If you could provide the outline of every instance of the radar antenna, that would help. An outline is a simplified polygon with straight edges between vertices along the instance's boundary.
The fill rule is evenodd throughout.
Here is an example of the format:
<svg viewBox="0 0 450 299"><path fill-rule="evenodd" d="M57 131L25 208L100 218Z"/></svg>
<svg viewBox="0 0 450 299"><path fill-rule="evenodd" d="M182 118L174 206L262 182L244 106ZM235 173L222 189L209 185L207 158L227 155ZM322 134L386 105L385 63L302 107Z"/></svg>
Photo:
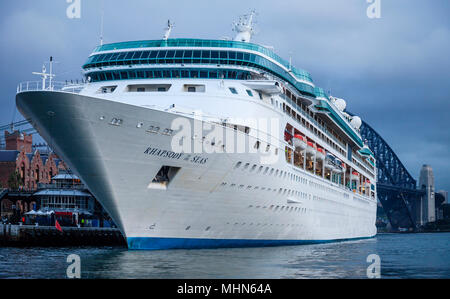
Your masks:
<svg viewBox="0 0 450 299"><path fill-rule="evenodd" d="M174 26L174 23L171 23L169 19L168 21L168 24L166 30L165 28L165 33L163 39L164 40L168 40L170 36L172 30Z"/></svg>
<svg viewBox="0 0 450 299"><path fill-rule="evenodd" d="M250 14L246 15L240 17L238 22L234 22L233 25L233 31L237 32L236 37L235 35L234 41L249 42L250 42L251 38L254 34L255 32L254 28L253 19L257 12L253 11Z"/></svg>

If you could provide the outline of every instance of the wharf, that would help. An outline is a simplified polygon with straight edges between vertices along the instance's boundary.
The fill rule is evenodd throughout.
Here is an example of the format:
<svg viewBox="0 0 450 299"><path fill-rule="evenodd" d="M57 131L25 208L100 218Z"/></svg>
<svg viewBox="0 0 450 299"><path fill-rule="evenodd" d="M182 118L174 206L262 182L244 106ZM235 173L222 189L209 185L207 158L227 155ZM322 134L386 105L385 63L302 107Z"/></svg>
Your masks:
<svg viewBox="0 0 450 299"><path fill-rule="evenodd" d="M63 227L61 232L57 230L54 226L40 226L22 225L0 224L0 246L6 246L29 247L33 246L44 247L86 246L126 246L125 240L120 231L116 228L70 227Z"/></svg>

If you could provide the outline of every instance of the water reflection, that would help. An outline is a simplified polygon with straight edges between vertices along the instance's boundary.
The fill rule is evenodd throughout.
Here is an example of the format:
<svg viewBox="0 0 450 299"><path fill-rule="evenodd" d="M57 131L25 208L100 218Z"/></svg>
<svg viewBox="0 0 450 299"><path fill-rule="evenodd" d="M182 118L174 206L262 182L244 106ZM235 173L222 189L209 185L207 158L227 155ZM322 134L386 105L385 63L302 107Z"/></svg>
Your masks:
<svg viewBox="0 0 450 299"><path fill-rule="evenodd" d="M195 278L199 279L222 278L231 279L256 278L286 278L290 279L309 278L367 278L366 272L369 265L366 261L368 254L378 254L381 258L381 274L383 278L450 278L450 233L442 234L380 235L373 239L335 243L280 247L203 250L137 251L129 251L125 248L110 247L94 248L63 248L57 249L35 248L26 249L0 248L0 278L65 278L67 264L66 259L69 254L78 254L81 258L82 278L175 278L182 279Z"/></svg>

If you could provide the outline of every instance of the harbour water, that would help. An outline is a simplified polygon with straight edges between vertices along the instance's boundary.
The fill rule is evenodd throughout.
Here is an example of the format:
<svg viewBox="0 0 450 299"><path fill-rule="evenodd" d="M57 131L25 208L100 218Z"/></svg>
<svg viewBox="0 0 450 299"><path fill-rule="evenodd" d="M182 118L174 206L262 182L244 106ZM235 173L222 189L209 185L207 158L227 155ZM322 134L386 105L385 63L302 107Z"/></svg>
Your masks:
<svg viewBox="0 0 450 299"><path fill-rule="evenodd" d="M290 279L309 278L367 278L368 255L377 254L381 260L381 278L450 278L450 233L431 233L427 234L380 234L374 239L311 245L279 247L199 250L141 251L130 251L125 248L116 247L56 248L0 248L0 278L66 278L66 271L69 264L66 260L69 254L79 254L81 261L81 278L91 279L98 278L129 278L210 279L214 278L235 279L251 278L256 279L286 278Z"/></svg>

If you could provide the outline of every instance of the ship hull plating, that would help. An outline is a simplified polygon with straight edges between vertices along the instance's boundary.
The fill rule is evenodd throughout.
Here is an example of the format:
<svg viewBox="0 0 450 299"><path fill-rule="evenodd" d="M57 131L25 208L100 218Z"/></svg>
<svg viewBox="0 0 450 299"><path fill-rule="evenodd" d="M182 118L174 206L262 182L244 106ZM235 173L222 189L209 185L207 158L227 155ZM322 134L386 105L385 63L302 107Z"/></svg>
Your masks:
<svg viewBox="0 0 450 299"><path fill-rule="evenodd" d="M161 133L166 128L171 129L173 120L181 116L174 113L69 93L40 91L19 93L16 100L19 111L30 120L41 135L83 181L113 219L126 238L130 249L204 248L289 245L373 237L376 233L375 223L376 201L360 196L288 164L281 153L275 163L268 165L262 164L259 154L239 153L205 153L191 154L174 152L171 145L172 137ZM151 183L163 165L176 169L176 174L165 188L155 188ZM150 125L161 128L160 133L152 133L147 130ZM114 118L122 120L119 126L111 123ZM194 126L194 119L182 116ZM257 171L262 166L263 171Z"/></svg>

